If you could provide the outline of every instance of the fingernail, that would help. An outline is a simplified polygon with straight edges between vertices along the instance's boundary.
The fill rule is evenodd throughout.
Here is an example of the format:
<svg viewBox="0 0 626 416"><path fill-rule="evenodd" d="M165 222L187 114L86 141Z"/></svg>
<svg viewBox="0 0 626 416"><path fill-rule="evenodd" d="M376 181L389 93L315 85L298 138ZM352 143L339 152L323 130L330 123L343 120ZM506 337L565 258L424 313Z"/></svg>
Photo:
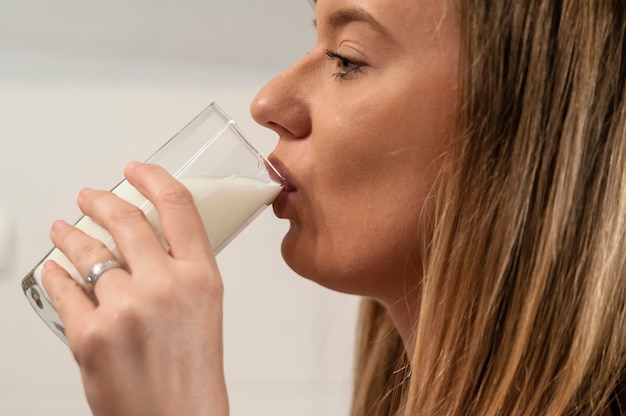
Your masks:
<svg viewBox="0 0 626 416"><path fill-rule="evenodd" d="M140 165L140 163L136 161L132 161L128 163L126 168L129 170L133 170L134 169Z"/></svg>
<svg viewBox="0 0 626 416"><path fill-rule="evenodd" d="M87 188L83 188L79 193L79 197L84 197L86 196L94 190L91 188L85 187Z"/></svg>
<svg viewBox="0 0 626 416"><path fill-rule="evenodd" d="M62 220L56 220L52 225L51 229L53 233L55 233L61 230L67 226L69 225L64 221Z"/></svg>
<svg viewBox="0 0 626 416"><path fill-rule="evenodd" d="M43 267L43 271L46 272L54 270L58 268L59 267L57 263L53 260L48 260L44 263Z"/></svg>

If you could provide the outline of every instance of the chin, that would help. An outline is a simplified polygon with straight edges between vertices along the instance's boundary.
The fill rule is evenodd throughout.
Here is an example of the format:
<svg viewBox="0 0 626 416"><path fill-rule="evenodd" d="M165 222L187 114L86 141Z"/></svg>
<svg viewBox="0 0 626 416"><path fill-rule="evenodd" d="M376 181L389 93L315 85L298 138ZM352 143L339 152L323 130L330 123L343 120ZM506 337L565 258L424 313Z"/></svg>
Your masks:
<svg viewBox="0 0 626 416"><path fill-rule="evenodd" d="M350 272L350 268L338 264L321 253L315 244L306 244L301 239L297 239L290 230L282 241L281 250L282 256L285 262L295 273L304 278L331 290L338 292L355 295L368 296L372 295L364 283L368 282L368 277L364 275L363 271L357 272Z"/></svg>
<svg viewBox="0 0 626 416"><path fill-rule="evenodd" d="M294 272L303 277L312 280L317 280L313 277L317 274L318 269L315 265L315 251L310 249L308 250L305 243L304 245L301 240L294 236L295 232L292 226L283 239L281 246L281 253L284 261Z"/></svg>
<svg viewBox="0 0 626 416"><path fill-rule="evenodd" d="M286 264L298 275L333 291L354 295L378 298L396 287L403 287L402 282L406 282L406 256L395 257L383 256L375 251L359 255L354 252L338 252L328 248L333 246L330 241L318 238L319 234L308 232L292 222L282 241L281 254ZM394 277L403 276L403 280L399 282Z"/></svg>

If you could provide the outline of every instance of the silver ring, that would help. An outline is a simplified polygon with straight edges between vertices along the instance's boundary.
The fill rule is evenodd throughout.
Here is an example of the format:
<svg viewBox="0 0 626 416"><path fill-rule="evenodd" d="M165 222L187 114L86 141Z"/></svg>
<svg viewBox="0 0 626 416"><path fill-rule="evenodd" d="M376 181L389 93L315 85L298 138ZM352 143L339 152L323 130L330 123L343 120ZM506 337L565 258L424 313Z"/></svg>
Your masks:
<svg viewBox="0 0 626 416"><path fill-rule="evenodd" d="M86 281L93 286L102 274L109 270L116 268L125 268L116 260L112 259L108 259L99 262L94 265L89 272L86 278Z"/></svg>

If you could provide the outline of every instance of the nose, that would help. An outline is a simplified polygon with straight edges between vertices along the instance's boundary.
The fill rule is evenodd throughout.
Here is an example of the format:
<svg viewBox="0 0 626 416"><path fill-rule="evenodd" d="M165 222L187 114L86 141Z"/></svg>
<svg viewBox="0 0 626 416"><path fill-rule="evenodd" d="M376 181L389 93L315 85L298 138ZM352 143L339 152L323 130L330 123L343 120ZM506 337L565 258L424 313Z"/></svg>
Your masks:
<svg viewBox="0 0 626 416"><path fill-rule="evenodd" d="M251 115L256 122L277 132L280 138L303 138L308 136L311 130L310 104L311 84L310 80L312 75L302 59L290 67L269 82L261 89L252 102L250 109Z"/></svg>

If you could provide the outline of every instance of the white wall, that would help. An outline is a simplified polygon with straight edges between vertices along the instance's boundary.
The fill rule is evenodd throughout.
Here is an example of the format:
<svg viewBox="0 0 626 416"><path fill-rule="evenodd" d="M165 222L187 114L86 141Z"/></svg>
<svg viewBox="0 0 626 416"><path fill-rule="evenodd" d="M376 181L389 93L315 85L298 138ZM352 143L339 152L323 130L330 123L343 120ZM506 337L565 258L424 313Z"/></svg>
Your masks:
<svg viewBox="0 0 626 416"><path fill-rule="evenodd" d="M0 212L9 212L13 230L0 230L5 238L9 234L10 262L0 266L0 324L4 330L0 342L0 415L89 415L83 396L78 371L67 348L41 322L20 291L20 280L49 249L48 229L54 219L77 220L79 213L74 203L77 192L84 186L108 188L117 182L127 161L144 159L214 99L238 122L249 139L267 154L277 139L249 118L248 107L256 92L271 75L306 52L312 43L311 12L305 0L248 1L207 1L181 0L174 2L139 0L96 2L73 0L0 1L0 183ZM349 396L355 299L327 291L293 274L280 259L279 244L287 225L268 210L218 256L226 287L226 366L233 415L346 415Z"/></svg>

